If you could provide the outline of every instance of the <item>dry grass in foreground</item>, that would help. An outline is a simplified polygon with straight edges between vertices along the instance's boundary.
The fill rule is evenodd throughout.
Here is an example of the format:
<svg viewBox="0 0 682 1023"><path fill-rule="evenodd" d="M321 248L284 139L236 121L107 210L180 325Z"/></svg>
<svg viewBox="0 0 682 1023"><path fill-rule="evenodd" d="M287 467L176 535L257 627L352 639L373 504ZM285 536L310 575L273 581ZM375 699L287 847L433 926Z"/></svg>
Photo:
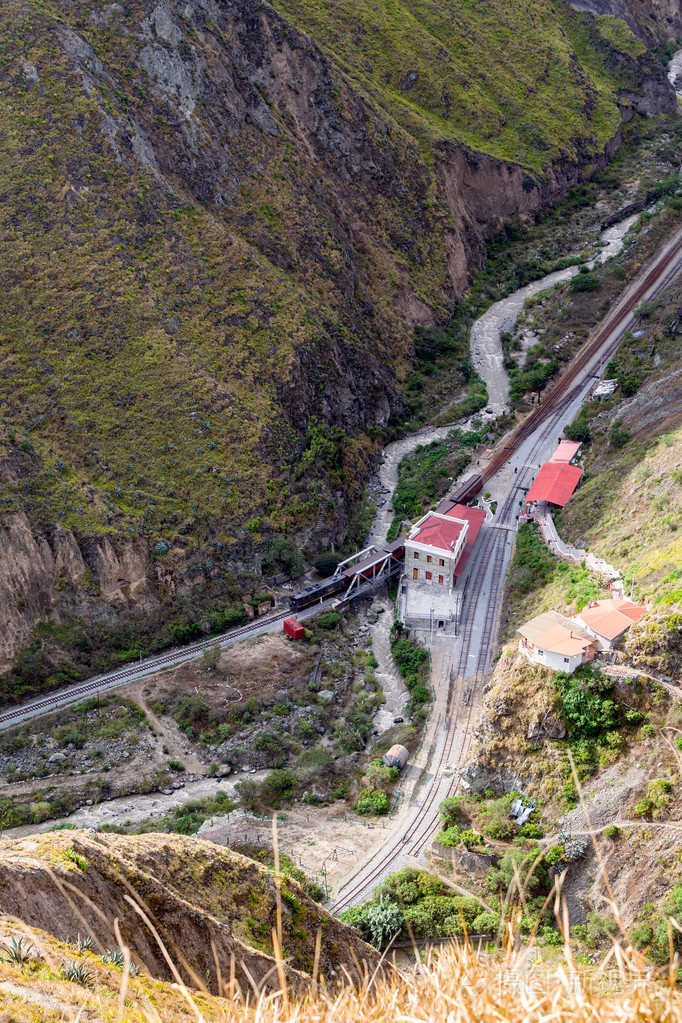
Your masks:
<svg viewBox="0 0 682 1023"><path fill-rule="evenodd" d="M617 943L596 972L589 973L573 961L570 947L564 947L563 958L547 964L539 960L537 948L519 949L511 938L507 951L493 956L466 943L445 946L416 968L367 977L359 990L349 984L330 990L314 982L306 995L294 997L285 990L273 991L240 990L228 963L221 984L224 998L189 989L179 979L173 985L130 973L130 955L124 945L120 967L102 962L89 951L74 954L71 948L15 921L8 929L33 943L32 955L25 963L3 961L0 965L0 1023L34 1023L51 1020L69 1021L114 1020L118 1023L174 1023L191 1019L204 1023L243 1021L247 1023L347 1023L397 1021L412 1023L446 1020L450 1023L500 1023L538 1023L549 1021L621 1023L676 1020L682 1018L682 998L675 987L673 968L666 977L644 965L641 955ZM68 979L68 966L82 966L89 979L85 984ZM608 998L596 993L608 972L610 989L619 988Z"/></svg>

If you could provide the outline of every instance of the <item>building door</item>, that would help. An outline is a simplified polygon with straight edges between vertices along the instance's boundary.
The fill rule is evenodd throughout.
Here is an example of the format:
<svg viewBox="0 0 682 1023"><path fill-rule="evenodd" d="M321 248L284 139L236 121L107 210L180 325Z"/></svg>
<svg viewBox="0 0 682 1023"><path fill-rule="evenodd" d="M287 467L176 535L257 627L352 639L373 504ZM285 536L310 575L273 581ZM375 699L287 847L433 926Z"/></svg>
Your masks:
<svg viewBox="0 0 682 1023"><path fill-rule="evenodd" d="M413 570L413 580L417 580L418 578L418 570L419 569L415 568Z"/></svg>

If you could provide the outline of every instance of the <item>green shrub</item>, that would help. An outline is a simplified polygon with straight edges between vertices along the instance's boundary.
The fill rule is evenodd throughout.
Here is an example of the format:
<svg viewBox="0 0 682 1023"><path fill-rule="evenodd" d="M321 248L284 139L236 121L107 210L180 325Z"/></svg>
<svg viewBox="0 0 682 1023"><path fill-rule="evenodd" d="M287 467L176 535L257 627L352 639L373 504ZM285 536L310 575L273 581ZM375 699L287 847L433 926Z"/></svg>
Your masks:
<svg viewBox="0 0 682 1023"><path fill-rule="evenodd" d="M589 272L580 272L571 279L570 286L571 291L575 293L593 291L597 290L601 287L601 283L597 275L588 271Z"/></svg>
<svg viewBox="0 0 682 1023"><path fill-rule="evenodd" d="M618 448L624 447L630 441L630 435L627 431L622 429L617 423L612 428L609 435L609 443L611 447Z"/></svg>
<svg viewBox="0 0 682 1023"><path fill-rule="evenodd" d="M621 837L622 833L622 829L617 826L612 824L606 827L603 832L606 837L614 841Z"/></svg>
<svg viewBox="0 0 682 1023"><path fill-rule="evenodd" d="M500 914L487 910L478 914L473 921L472 928L473 933L481 935L486 934L494 937L498 934L501 921Z"/></svg>
<svg viewBox="0 0 682 1023"><path fill-rule="evenodd" d="M63 858L77 866L79 870L86 872L89 863L85 857L75 852L73 849L69 848L64 851Z"/></svg>
<svg viewBox="0 0 682 1023"><path fill-rule="evenodd" d="M358 814L367 816L384 815L390 812L391 806L390 800L385 792L371 789L364 789L360 794L355 806L355 809Z"/></svg>
<svg viewBox="0 0 682 1023"><path fill-rule="evenodd" d="M334 611L328 611L318 616L316 622L319 627L325 630L330 630L338 628L342 621L342 615Z"/></svg>

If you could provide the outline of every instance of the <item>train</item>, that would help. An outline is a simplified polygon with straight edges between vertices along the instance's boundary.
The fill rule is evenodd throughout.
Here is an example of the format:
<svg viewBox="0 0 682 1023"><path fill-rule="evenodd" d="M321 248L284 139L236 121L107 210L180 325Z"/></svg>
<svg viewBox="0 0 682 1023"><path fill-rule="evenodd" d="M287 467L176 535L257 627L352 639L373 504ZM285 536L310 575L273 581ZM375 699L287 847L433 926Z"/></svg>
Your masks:
<svg viewBox="0 0 682 1023"><path fill-rule="evenodd" d="M338 575L311 585L293 594L290 599L290 611L297 611L322 601L328 597L346 590L352 580L344 575Z"/></svg>
<svg viewBox="0 0 682 1023"><path fill-rule="evenodd" d="M397 560L404 558L404 537L401 537L391 543L387 543L382 549L370 548L373 552L361 560L354 563L343 571L339 571L332 577L311 585L293 594L290 599L290 610L294 612L323 601L328 597L345 592L357 578L368 581L374 579L377 567L381 567L390 554Z"/></svg>
<svg viewBox="0 0 682 1023"><path fill-rule="evenodd" d="M483 483L483 477L479 474L475 474L464 480L454 492L448 498L453 504L467 504L482 489Z"/></svg>

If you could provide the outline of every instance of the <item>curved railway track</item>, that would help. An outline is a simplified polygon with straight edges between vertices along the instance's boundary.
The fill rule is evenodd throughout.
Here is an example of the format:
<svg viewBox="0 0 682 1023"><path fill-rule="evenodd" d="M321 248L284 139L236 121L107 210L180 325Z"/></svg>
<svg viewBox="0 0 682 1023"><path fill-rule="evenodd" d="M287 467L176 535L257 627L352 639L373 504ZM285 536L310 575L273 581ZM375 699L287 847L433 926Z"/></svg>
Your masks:
<svg viewBox="0 0 682 1023"><path fill-rule="evenodd" d="M222 635L190 645L181 651L177 651L146 660L141 663L92 679L66 691L59 691L26 704L22 704L0 714L0 729L29 716L35 716L88 696L96 692L139 677L152 671L183 662L217 643L229 641L244 637L283 620L291 614L288 610L275 615L261 618L251 624Z"/></svg>
<svg viewBox="0 0 682 1023"><path fill-rule="evenodd" d="M481 476L483 484L491 480L540 423L552 413L557 411L565 401L567 390L596 356L606 360L614 354L621 342L635 308L648 293L650 298L658 295L679 272L682 255L682 231L665 254L650 267L633 291L619 302L604 324L587 344L577 354L566 371L545 399L544 403L531 413L496 450ZM618 328L622 328L608 347L604 347L609 338Z"/></svg>

